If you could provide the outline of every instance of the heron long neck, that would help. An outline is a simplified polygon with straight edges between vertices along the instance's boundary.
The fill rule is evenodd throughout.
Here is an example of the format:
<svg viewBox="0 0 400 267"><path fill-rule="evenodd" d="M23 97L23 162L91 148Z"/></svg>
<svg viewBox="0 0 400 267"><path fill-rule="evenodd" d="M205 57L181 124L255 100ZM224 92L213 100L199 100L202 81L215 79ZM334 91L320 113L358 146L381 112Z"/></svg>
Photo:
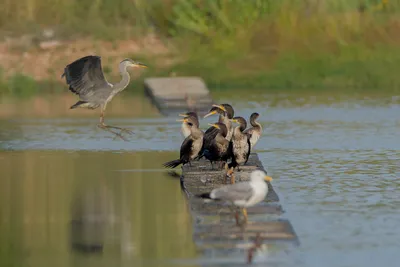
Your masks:
<svg viewBox="0 0 400 267"><path fill-rule="evenodd" d="M128 85L130 81L130 76L127 70L127 66L122 64L119 66L119 70L122 77L121 81L117 83L114 86L115 91L116 89L116 93L117 93L125 89Z"/></svg>

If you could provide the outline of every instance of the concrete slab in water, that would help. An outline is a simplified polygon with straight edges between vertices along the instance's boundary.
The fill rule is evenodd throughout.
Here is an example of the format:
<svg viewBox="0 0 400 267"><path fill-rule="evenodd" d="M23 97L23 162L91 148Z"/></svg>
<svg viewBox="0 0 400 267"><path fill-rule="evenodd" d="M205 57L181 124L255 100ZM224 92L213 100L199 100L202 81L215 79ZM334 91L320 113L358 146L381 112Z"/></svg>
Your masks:
<svg viewBox="0 0 400 267"><path fill-rule="evenodd" d="M199 116L206 114L213 103L210 93L203 80L198 77L152 77L145 79L144 83L145 93L151 99L153 103L163 115L167 116L171 115L175 116L177 113L184 112L191 110L198 112Z"/></svg>

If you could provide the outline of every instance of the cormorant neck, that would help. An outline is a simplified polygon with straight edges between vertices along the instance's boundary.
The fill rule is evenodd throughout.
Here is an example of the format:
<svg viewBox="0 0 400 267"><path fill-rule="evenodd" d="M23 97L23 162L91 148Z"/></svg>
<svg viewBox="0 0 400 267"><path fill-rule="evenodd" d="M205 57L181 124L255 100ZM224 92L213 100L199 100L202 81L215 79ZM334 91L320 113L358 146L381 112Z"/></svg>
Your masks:
<svg viewBox="0 0 400 267"><path fill-rule="evenodd" d="M235 128L234 132L236 132L233 134L243 133L243 132L245 129L244 125L242 124L236 127Z"/></svg>
<svg viewBox="0 0 400 267"><path fill-rule="evenodd" d="M216 136L216 140L218 143L222 143L226 141L227 141L225 137L220 133L219 132Z"/></svg>
<svg viewBox="0 0 400 267"><path fill-rule="evenodd" d="M191 130L191 134L193 138L197 139L202 137L203 136L203 132L197 127L196 126L192 126Z"/></svg>
<svg viewBox="0 0 400 267"><path fill-rule="evenodd" d="M256 128L261 128L261 124L259 123L254 119L250 121L251 125Z"/></svg>

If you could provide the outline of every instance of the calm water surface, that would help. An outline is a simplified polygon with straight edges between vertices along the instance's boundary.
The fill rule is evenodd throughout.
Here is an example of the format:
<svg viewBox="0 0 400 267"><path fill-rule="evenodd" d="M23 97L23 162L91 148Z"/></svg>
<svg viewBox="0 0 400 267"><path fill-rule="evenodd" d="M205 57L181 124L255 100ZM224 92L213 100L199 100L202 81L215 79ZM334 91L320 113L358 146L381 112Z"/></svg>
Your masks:
<svg viewBox="0 0 400 267"><path fill-rule="evenodd" d="M26 112L0 113L0 169L0 259L3 266L223 266L244 265L245 255L239 253L227 256L202 256L193 243L191 219L180 191L179 182L166 176L161 164L177 155L182 138L175 118L160 118L150 105L133 106L126 104L124 109L109 112L108 123L134 128L135 134L128 143L114 139L107 133L95 128L99 112L84 112L80 115L65 113L63 105L52 105L41 99L47 106L46 112L38 112L35 104L25 100L7 100L8 107L24 106ZM270 175L275 178L274 184L286 213L300 239L300 246L288 252L269 250L260 253L256 260L259 266L310 266L314 267L361 266L397 266L400 259L400 231L398 226L400 219L400 144L399 139L400 117L400 97L386 96L307 96L267 95L261 98L249 97L231 101L227 96L220 95L217 102L232 102L237 115L247 117L255 110L260 113L265 132L256 149ZM215 117L200 122L204 129ZM125 98L124 103L148 101Z"/></svg>

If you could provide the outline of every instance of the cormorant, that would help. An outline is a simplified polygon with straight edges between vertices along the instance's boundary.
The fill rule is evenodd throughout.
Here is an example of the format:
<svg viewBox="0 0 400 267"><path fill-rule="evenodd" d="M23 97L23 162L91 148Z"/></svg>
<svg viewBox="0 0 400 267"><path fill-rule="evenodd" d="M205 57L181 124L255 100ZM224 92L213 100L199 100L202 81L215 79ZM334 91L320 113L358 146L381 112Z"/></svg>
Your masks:
<svg viewBox="0 0 400 267"><path fill-rule="evenodd" d="M184 122L188 124L191 128L191 132L189 136L185 138L181 146L180 151L180 159L170 161L163 164L164 167L174 168L182 164L190 163L190 161L197 157L201 149L203 142L203 133L198 127L198 121L193 117L188 117L183 119Z"/></svg>
<svg viewBox="0 0 400 267"><path fill-rule="evenodd" d="M211 105L214 106L210 109L209 113L204 116L204 118L216 114L220 114L218 122L221 123L225 124L225 125L227 129L227 134L225 138L229 141L231 140L232 135L233 131L232 130L232 124L230 120L233 117L234 111L231 105L227 104L222 104L220 105ZM198 159L200 159L204 156L204 152L206 151L213 140L218 133L219 131L218 129L214 127L209 127L204 134L203 145L201 151L200 151Z"/></svg>
<svg viewBox="0 0 400 267"><path fill-rule="evenodd" d="M234 111L233 107L229 104L225 104L217 105L214 104L210 110L209 113L204 116L204 118L208 117L209 116L214 115L218 113L220 115L219 118L218 122L223 123L226 125L227 129L227 134L226 138L229 142L231 140L233 132L231 120L232 119L234 115ZM213 132L213 134L211 140L213 139L218 131L214 127L210 127L205 133L206 135L208 131Z"/></svg>
<svg viewBox="0 0 400 267"><path fill-rule="evenodd" d="M221 161L226 163L228 159L232 158L232 143L226 139L227 131L225 124L218 122L219 123L209 124L209 125L219 130L216 135L214 139L213 139L205 150L203 154L207 160L208 159L211 163L212 167L213 167L213 162L216 161Z"/></svg>
<svg viewBox="0 0 400 267"><path fill-rule="evenodd" d="M239 170L239 165L247 163L250 154L251 148L250 140L248 135L242 132L246 129L247 124L246 120L242 117L234 117L231 121L239 124L239 126L235 127L233 132L232 141L231 139L232 145L232 152L233 150L232 162L228 164L229 169L228 176L231 175L231 183L234 183L233 171L236 166Z"/></svg>
<svg viewBox="0 0 400 267"><path fill-rule="evenodd" d="M255 120L258 119L259 115L256 111L255 113L252 113L250 117L250 124L253 126L250 128L245 130L244 133L248 134L250 139L251 147L252 150L255 144L256 144L262 133L262 125Z"/></svg>
<svg viewBox="0 0 400 267"><path fill-rule="evenodd" d="M182 121L181 130L181 132L184 137L185 138L189 136L191 132L191 127L187 124L189 123L183 122L185 121L179 120ZM199 122L197 113L195 112L187 112L185 113L179 114L179 116L184 117L189 117L191 116L195 118L197 122L197 127L199 127L198 121Z"/></svg>

